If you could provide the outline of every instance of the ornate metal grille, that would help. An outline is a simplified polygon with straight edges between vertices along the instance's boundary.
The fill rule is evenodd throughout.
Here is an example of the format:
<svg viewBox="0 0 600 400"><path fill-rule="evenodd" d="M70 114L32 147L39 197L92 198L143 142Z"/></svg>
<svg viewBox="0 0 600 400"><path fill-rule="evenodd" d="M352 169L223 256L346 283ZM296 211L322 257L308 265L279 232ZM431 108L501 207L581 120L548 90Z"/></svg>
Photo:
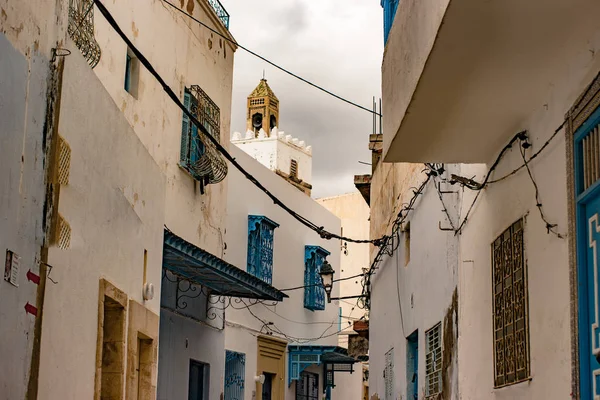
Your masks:
<svg viewBox="0 0 600 400"><path fill-rule="evenodd" d="M227 350L226 353L225 376L224 383L224 400L244 400L245 369L245 354Z"/></svg>
<svg viewBox="0 0 600 400"><path fill-rule="evenodd" d="M94 19L93 0L70 0L69 5L69 18L67 31L69 35L88 62L93 69L98 63L101 56L101 50L94 36Z"/></svg>
<svg viewBox="0 0 600 400"><path fill-rule="evenodd" d="M226 177L228 170L227 163L221 154L217 151L216 147L205 135L202 131L195 126L187 115L183 112L182 123L182 134L180 158L180 166L201 183L201 192L205 185L219 183ZM193 85L184 91L184 105L190 112L216 140L220 143L220 109L198 85Z"/></svg>
<svg viewBox="0 0 600 400"><path fill-rule="evenodd" d="M270 284L272 283L273 265L273 252L274 230L280 225L263 216L249 216L248 225L248 245L247 268L247 272Z"/></svg>
<svg viewBox="0 0 600 400"><path fill-rule="evenodd" d="M493 308L494 334L495 386L500 387L520 382L529 378L530 372L528 318L527 277L523 246L523 229L524 223L522 219L515 223L498 237L492 245L493 265L493 291L494 297Z"/></svg>
<svg viewBox="0 0 600 400"><path fill-rule="evenodd" d="M318 246L305 246L305 271L304 282L305 286L304 301L304 307L310 310L325 310L325 298L326 294L319 273L326 258L330 253L326 250Z"/></svg>
<svg viewBox="0 0 600 400"><path fill-rule="evenodd" d="M582 160L583 190L585 190L594 184L600 177L600 125L598 125L590 131L581 141L582 151Z"/></svg>
<svg viewBox="0 0 600 400"><path fill-rule="evenodd" d="M319 400L319 375L314 373L302 372L300 378L296 383L296 400Z"/></svg>
<svg viewBox="0 0 600 400"><path fill-rule="evenodd" d="M217 16L221 21L228 30L229 28L229 23L230 17L229 13L228 13L220 2L219 0L208 0L208 2L211 6L215 12Z"/></svg>
<svg viewBox="0 0 600 400"><path fill-rule="evenodd" d="M441 323L439 323L425 333L426 355L426 367L425 374L426 394L426 398L430 398L442 392L442 350Z"/></svg>

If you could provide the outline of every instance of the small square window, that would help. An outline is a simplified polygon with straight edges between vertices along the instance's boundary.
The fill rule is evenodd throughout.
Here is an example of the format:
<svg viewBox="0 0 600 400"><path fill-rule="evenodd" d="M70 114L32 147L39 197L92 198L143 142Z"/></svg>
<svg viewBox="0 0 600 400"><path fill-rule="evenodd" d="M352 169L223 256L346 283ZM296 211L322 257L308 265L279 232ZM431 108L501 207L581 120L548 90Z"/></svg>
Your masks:
<svg viewBox="0 0 600 400"><path fill-rule="evenodd" d="M139 60L128 47L126 57L125 73L124 84L124 89L131 95L135 98L139 97L138 96L139 76L140 64Z"/></svg>

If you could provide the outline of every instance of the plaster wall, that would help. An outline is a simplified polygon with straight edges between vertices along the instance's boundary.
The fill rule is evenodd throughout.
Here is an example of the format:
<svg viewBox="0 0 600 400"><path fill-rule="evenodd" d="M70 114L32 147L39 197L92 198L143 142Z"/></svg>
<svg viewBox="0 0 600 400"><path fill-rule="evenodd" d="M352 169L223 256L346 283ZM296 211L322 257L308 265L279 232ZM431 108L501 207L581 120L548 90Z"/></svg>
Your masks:
<svg viewBox="0 0 600 400"><path fill-rule="evenodd" d="M350 238L365 239L369 237L369 208L359 191L347 194L319 199L317 202L341 219L343 235ZM360 274L369 266L369 245L346 242L342 242L340 254L340 275L334 279L342 279ZM345 328L365 315L366 311L356 306L356 299L339 300L342 311L342 327ZM357 296L362 294L362 277L337 282L340 288L340 297ZM348 348L348 334L339 335L338 345ZM357 373L362 376L362 370ZM339 385L346 387L348 385Z"/></svg>
<svg viewBox="0 0 600 400"><path fill-rule="evenodd" d="M460 326L459 351L461 375L461 391L466 398L529 399L568 398L571 392L572 369L570 317L569 254L567 240L548 234L536 206L535 190L525 169L510 178L491 186L482 193L461 238L460 309ZM497 390L493 390L493 367L491 271L490 246L493 240L520 217L525 217L524 250L528 269L531 381ZM529 113L518 130L527 129L533 147L529 151L537 151L562 122L567 111L600 69L600 57L581 54L580 58L571 59L571 72L568 76L556 77L543 105ZM568 234L568 222L567 161L565 157L565 136L562 130L546 149L531 164L532 174L539 186L540 200L549 222L557 224L557 230L564 235ZM522 158L515 147L501 162L494 176L499 177L522 165ZM487 171L486 166L465 166L464 175L480 179ZM471 202L472 193L465 193L462 212ZM597 48L600 42L589 44Z"/></svg>
<svg viewBox="0 0 600 400"><path fill-rule="evenodd" d="M458 240L452 232L440 231L438 223L447 224L434 184L430 182L407 220L410 224L410 260L406 263L406 232L400 235L398 248L392 257L386 256L372 279L372 305L370 313L369 382L370 396L377 394L382 400L385 395L385 384L383 376L385 365L385 355L390 349L394 349L394 398L407 399L407 369L406 338L418 330L418 382L419 400L425 397L425 332L441 322L444 335L444 349L448 358L443 367L443 373L449 393L447 398L458 398L458 381L455 316L452 311L453 298L458 284ZM401 192L403 202L412 196L412 190L401 180L388 182ZM445 199L450 210L454 209L458 200L455 193ZM458 173L457 167L452 167L452 173ZM425 178L424 174L418 174L421 181Z"/></svg>
<svg viewBox="0 0 600 400"><path fill-rule="evenodd" d="M245 271L247 263L248 229L248 215L264 215L281 225L274 231L273 286L279 289L291 288L304 285L304 257L305 245L319 245L332 253L327 258L339 277L340 259L339 242L322 240L317 234L302 225L269 200L237 171L231 170L229 178L230 189L228 201L227 238L227 248L225 260ZM265 333L272 329L278 329L287 334L290 344L297 344L297 339L309 339L300 344L337 345L339 301L333 301L322 311L311 311L304 308L304 290L285 291L290 297L274 305L268 302L251 305L247 299L226 310L225 344L227 349L246 353L246 399L251 399L253 383L253 378L256 374L256 338L260 332ZM296 189L236 146L232 146L231 151L233 156L282 201L300 214L334 232L340 232L340 220L316 202ZM332 297L339 296L339 286L333 285ZM286 390L286 398L293 399L294 391ZM258 319L275 324L270 328L265 326Z"/></svg>
<svg viewBox="0 0 600 400"><path fill-rule="evenodd" d="M223 331L211 327L168 310L162 308L160 316L160 341L162 349L168 349L168 351L159 351L159 364L164 372L159 376L157 400L188 399L190 359L211 365L210 371L208 399L220 399L223 391L223 379L225 368L225 358L224 345L225 335Z"/></svg>
<svg viewBox="0 0 600 400"><path fill-rule="evenodd" d="M179 166L181 142L182 112L166 95L162 88L144 68L140 67L137 96L133 96L124 89L124 83L127 46L107 23L98 11L95 15L96 38L102 50L102 57L94 71L160 168L167 180L165 225L179 236L217 256L222 257L224 241L225 207L227 192L226 181L206 187L206 194L201 194L197 182ZM220 141L227 149L229 142L234 46L187 17L159 1L148 2L114 2L107 7L132 41L146 57L171 88L183 98L184 88L193 85L199 85L220 109ZM186 0L181 7L196 18L227 36L231 37L206 0Z"/></svg>
<svg viewBox="0 0 600 400"><path fill-rule="evenodd" d="M35 333L34 328L35 318L24 311L26 303L36 305L38 286L25 279L27 270L40 274L40 254L45 238L44 225L45 187L45 151L50 139L45 136L47 97L54 87L49 90L48 83L51 77L51 49L64 40L67 14L63 2L28 1L24 2L0 0L0 122L0 207L0 256L4 259L7 249L21 257L20 272L16 287L3 280L0 284L0 335L3 339L0 348L3 360L0 364L0 398L16 399L25 397L29 383L35 386L35 382L30 382Z"/></svg>
<svg viewBox="0 0 600 400"><path fill-rule="evenodd" d="M298 178L305 182L310 184L312 181L312 150L311 146L305 146L304 142L285 134L283 131L279 132L274 130L271 137L251 139L235 139L240 136L237 132L231 142L243 150L252 157L266 167L273 171L280 171L286 174L290 173L291 162L292 158L298 162Z"/></svg>
<svg viewBox="0 0 600 400"><path fill-rule="evenodd" d="M128 298L141 304L157 316L159 309L165 194L165 179L158 166L72 42L66 45L73 52L65 61L59 133L71 147L71 160L69 184L61 186L58 210L71 227L70 247L64 250L54 246L49 249L48 263L52 266L51 277L56 283L47 282L42 333L39 399L57 399L94 398L94 384L98 319L99 279L105 279L127 294ZM147 281L155 286L155 298L145 302L142 297L142 288L144 280L144 250L147 250Z"/></svg>
<svg viewBox="0 0 600 400"><path fill-rule="evenodd" d="M45 202L45 184L43 124L45 119L47 82L50 69L49 60L38 52L25 56L14 47L5 35L0 33L0 121L0 226L0 254L4 262L7 249L21 257L20 272L16 287L2 279L0 287L0 337L6 338L0 342L0 351L5 362L0 363L0 393L7 398L24 398L30 373L35 317L25 312L25 303L36 305L37 286L27 280L26 273L29 269L39 275L40 252L44 241L43 220L43 209Z"/></svg>

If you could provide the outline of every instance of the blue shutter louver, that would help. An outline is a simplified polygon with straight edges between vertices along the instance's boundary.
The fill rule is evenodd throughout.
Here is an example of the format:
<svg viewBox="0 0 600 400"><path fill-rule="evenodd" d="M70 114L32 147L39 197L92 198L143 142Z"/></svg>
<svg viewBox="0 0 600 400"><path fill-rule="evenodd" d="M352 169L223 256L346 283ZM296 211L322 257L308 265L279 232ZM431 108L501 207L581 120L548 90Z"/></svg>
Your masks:
<svg viewBox="0 0 600 400"><path fill-rule="evenodd" d="M319 246L305 246L305 283L304 306L306 308L313 311L325 309L325 301L326 295L319 272L326 258L331 253Z"/></svg>
<svg viewBox="0 0 600 400"><path fill-rule="evenodd" d="M185 113L183 113L182 120L181 148L180 151L180 165L184 168L188 166L189 158L190 119ZM184 93L184 105L187 110L191 109L190 108L191 102L191 94L186 90Z"/></svg>
<svg viewBox="0 0 600 400"><path fill-rule="evenodd" d="M267 283L272 285L273 265L273 253L274 231L279 225L267 217L251 215L248 218L248 243L247 266L247 272L257 277Z"/></svg>

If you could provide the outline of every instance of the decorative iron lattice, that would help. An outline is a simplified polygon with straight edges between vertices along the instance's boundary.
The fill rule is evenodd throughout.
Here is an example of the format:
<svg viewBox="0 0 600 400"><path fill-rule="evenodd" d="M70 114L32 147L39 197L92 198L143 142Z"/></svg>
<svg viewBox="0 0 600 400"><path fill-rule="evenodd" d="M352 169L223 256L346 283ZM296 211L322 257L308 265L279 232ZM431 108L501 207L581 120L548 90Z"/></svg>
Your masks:
<svg viewBox="0 0 600 400"><path fill-rule="evenodd" d="M163 279L176 284L175 307L174 311L184 311L190 306L191 300L196 299L202 296L206 298L206 319L212 321L223 316L223 312L228 308L232 308L238 310L244 309L261 303L267 306L274 306L277 302L266 301L255 299L242 299L235 297L218 295L212 294L210 290L203 286L193 283L186 278L163 269Z"/></svg>
<svg viewBox="0 0 600 400"><path fill-rule="evenodd" d="M59 136L59 140L58 144L59 148L58 167L58 183L61 185L67 185L69 182L70 171L71 155L71 149L67 142L63 138Z"/></svg>
<svg viewBox="0 0 600 400"><path fill-rule="evenodd" d="M494 331L495 383L496 388L520 382L529 379L530 374L529 349L527 282L526 266L524 261L523 238L524 221L520 219L498 237L492 245L493 263L493 292L494 296L493 309Z"/></svg>
<svg viewBox="0 0 600 400"><path fill-rule="evenodd" d="M219 0L208 0L208 2L211 6L215 12L217 16L221 21L226 28L229 29L229 23L230 17L229 13L228 13L220 2Z"/></svg>
<svg viewBox="0 0 600 400"><path fill-rule="evenodd" d="M314 373L302 372L300 378L296 383L296 400L319 400L319 375Z"/></svg>
<svg viewBox="0 0 600 400"><path fill-rule="evenodd" d="M600 125L598 125L590 131L581 141L582 153L583 190L587 189L600 179Z"/></svg>
<svg viewBox="0 0 600 400"><path fill-rule="evenodd" d="M70 247L71 235L71 227L63 217L59 213L57 223L58 225L56 243L60 249L67 249Z"/></svg>
<svg viewBox="0 0 600 400"><path fill-rule="evenodd" d="M94 19L93 0L70 0L69 5L69 18L67 31L69 35L74 42L76 46L81 52L92 69L99 63L101 55L101 50L94 36Z"/></svg>
<svg viewBox="0 0 600 400"><path fill-rule="evenodd" d="M272 285L273 263L273 251L274 231L279 225L271 220L263 216L254 216L252 215L248 217L248 245L247 268L248 273L252 274L267 283Z"/></svg>
<svg viewBox="0 0 600 400"><path fill-rule="evenodd" d="M225 376L224 383L224 400L244 400L245 370L245 354L226 350Z"/></svg>
<svg viewBox="0 0 600 400"><path fill-rule="evenodd" d="M441 323L439 323L425 333L426 351L426 368L425 372L426 398L432 398L442 392L442 342Z"/></svg>
<svg viewBox="0 0 600 400"><path fill-rule="evenodd" d="M325 310L325 299L326 295L325 290L322 284L322 280L319 273L326 258L330 253L326 250L318 246L305 246L305 266L304 283L305 287L304 300L304 307L310 310Z"/></svg>
<svg viewBox="0 0 600 400"><path fill-rule="evenodd" d="M185 169L197 180L201 183L201 192L206 185L219 183L226 177L228 170L227 164L224 158L217 150L215 146L205 135L201 130L192 123L187 115L183 114L182 123L182 137L180 159L180 165ZM184 105L191 113L216 140L220 143L220 109L198 85L194 85L185 89L184 98Z"/></svg>

